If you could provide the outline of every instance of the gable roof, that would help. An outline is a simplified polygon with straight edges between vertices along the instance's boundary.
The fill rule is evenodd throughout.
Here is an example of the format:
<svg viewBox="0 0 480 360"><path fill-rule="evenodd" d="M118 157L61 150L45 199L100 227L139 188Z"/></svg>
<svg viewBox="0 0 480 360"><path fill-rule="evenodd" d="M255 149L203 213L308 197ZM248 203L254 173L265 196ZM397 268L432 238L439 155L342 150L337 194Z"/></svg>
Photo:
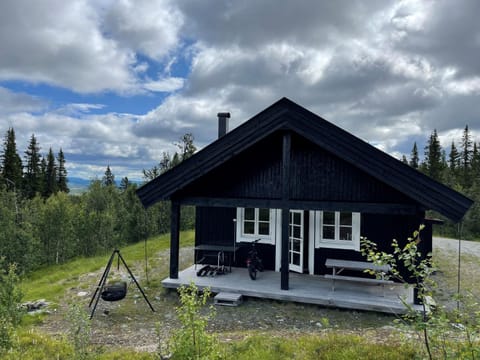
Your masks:
<svg viewBox="0 0 480 360"><path fill-rule="evenodd" d="M137 193L143 205L147 207L161 200L167 200L178 191L224 163L259 141L279 130L289 130L300 135L319 146L413 199L426 208L434 210L455 221L459 221L472 204L472 200L423 174L335 125L286 98L282 98L235 129L218 139L172 169L139 188Z"/></svg>

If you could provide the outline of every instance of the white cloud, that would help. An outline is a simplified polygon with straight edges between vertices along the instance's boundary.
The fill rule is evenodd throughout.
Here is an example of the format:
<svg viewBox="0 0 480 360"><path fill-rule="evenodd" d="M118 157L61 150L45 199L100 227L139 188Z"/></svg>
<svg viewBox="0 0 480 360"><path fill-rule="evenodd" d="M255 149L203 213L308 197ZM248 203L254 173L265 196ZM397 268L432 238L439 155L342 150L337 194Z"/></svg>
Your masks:
<svg viewBox="0 0 480 360"><path fill-rule="evenodd" d="M169 0L119 0L112 2L105 12L105 18L103 24L105 31L118 41L121 46L144 54L153 59L160 60L179 46L180 41L179 36L179 32L184 22L184 15L176 8L175 3Z"/></svg>
<svg viewBox="0 0 480 360"><path fill-rule="evenodd" d="M42 146L60 144L69 150L77 169L89 170L85 162L102 169L108 163L124 168L147 167L158 161L163 151L172 150L172 142L186 132L193 132L200 147L216 138L216 114L220 111L231 111L233 128L285 95L329 120L390 153L400 154L402 146L411 148L414 140L426 139L434 127L447 138L452 130L468 123L474 132L480 130L480 111L477 106L480 83L478 2L465 0L456 2L407 0L396 2L381 1L315 2L303 0L294 2L262 1L216 1L130 0L72 1L48 0L36 1L0 2L0 80L20 81L27 84L46 83L83 96L51 103L47 93L45 99L28 95L28 85L24 93L0 86L0 116L28 134L35 132ZM119 111L108 97L112 92L123 95L126 103ZM138 111L135 102L148 104Z"/></svg>
<svg viewBox="0 0 480 360"><path fill-rule="evenodd" d="M28 93L16 92L11 91L8 89L0 86L0 114L5 114L26 111L39 111L43 109L47 106L46 101L35 96L29 95Z"/></svg>
<svg viewBox="0 0 480 360"><path fill-rule="evenodd" d="M2 47L2 55L0 59L0 80L20 80L32 83L44 83L69 89L81 93L95 93L109 91L126 94L139 91L141 80L137 75L149 68L144 61L137 63L137 51L157 60L161 59L178 46L178 30L182 23L181 14L170 5L168 1L116 2L104 2L102 7L86 0L74 0L70 1L52 0L34 1L19 0L14 2L1 2L0 7L0 43Z"/></svg>
<svg viewBox="0 0 480 360"><path fill-rule="evenodd" d="M144 88L150 91L157 92L174 92L180 89L184 86L185 79L177 77L169 77L167 78L162 78L158 80L145 82L143 85Z"/></svg>

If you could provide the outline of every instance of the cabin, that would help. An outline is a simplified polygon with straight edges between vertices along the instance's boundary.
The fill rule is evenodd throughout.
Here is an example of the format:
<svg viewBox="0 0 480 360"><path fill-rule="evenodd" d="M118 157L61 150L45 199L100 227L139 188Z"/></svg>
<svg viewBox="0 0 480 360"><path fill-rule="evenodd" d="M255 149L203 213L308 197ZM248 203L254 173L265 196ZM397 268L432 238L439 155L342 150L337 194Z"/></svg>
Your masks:
<svg viewBox="0 0 480 360"><path fill-rule="evenodd" d="M208 279L212 291L225 291L247 295L364 309L377 309L378 298L367 306L359 305L361 290L380 285L352 281L367 278L357 265L366 263L360 252L360 238L365 237L377 244L380 250L390 251L392 238L403 242L423 224L420 247L424 257L432 250L432 227L435 222L424 217L427 210L433 210L456 222L460 221L473 202L461 194L441 184L286 98L282 98L232 131L228 131L229 113L219 113L218 139L177 166L138 189L137 194L145 208L163 199L171 202L171 230L170 273L163 285L173 287L193 281L202 286L203 279L196 274L197 263L226 264L232 272L223 277L218 276ZM179 273L180 208L185 205L193 205L196 209L195 240L195 266ZM259 239L257 246L266 270L256 281L251 281L244 270L250 242ZM352 301L346 304L341 286L347 286ZM303 286L306 290L298 298L288 297ZM381 284L383 288L377 295L384 298L385 284ZM344 283L339 275L343 269ZM251 286L261 286L255 292Z"/></svg>

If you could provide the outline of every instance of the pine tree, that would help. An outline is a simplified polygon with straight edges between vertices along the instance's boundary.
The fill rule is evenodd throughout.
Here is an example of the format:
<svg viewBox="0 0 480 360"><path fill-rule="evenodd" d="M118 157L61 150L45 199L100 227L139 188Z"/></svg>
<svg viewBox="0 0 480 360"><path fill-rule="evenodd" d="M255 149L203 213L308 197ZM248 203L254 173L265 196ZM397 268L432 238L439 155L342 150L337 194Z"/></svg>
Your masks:
<svg viewBox="0 0 480 360"><path fill-rule="evenodd" d="M34 134L32 134L30 142L27 149L25 153L27 155L25 156L26 164L24 178L24 193L27 198L33 198L38 191L40 191L40 162L41 164L40 148L37 142L36 138Z"/></svg>
<svg viewBox="0 0 480 360"><path fill-rule="evenodd" d="M44 178L44 184L43 197L47 198L58 191L57 182L57 170L54 154L51 147L47 156L45 173Z"/></svg>
<svg viewBox="0 0 480 360"><path fill-rule="evenodd" d="M472 143L471 136L469 130L468 125L466 125L462 137L462 141L461 164L461 184L465 189L471 187L472 183L470 175L472 156L473 149L472 148Z"/></svg>
<svg viewBox="0 0 480 360"><path fill-rule="evenodd" d="M419 158L417 146L416 142L415 141L411 152L410 161L409 163L412 168L418 169L419 165Z"/></svg>
<svg viewBox="0 0 480 360"><path fill-rule="evenodd" d="M6 183L7 189L11 190L15 190L21 188L22 184L22 162L17 150L14 129L10 127L7 131L5 138L3 152L1 156L1 170L0 174Z"/></svg>
<svg viewBox="0 0 480 360"><path fill-rule="evenodd" d="M61 147L57 157L58 166L57 177L57 183L58 191L62 192L69 193L67 174L67 171L65 165L65 159L64 154L62 149Z"/></svg>
<svg viewBox="0 0 480 360"><path fill-rule="evenodd" d="M401 161L405 164L408 165L409 165L409 162L406 156L403 154L402 157Z"/></svg>
<svg viewBox="0 0 480 360"><path fill-rule="evenodd" d="M116 186L114 174L112 172L109 165L108 165L103 178L102 180L102 184L105 186Z"/></svg>
<svg viewBox="0 0 480 360"><path fill-rule="evenodd" d="M442 162L442 150L441 145L439 141L438 136L436 129L434 129L425 148L425 159L424 170L429 177L441 182L442 172L444 166Z"/></svg>

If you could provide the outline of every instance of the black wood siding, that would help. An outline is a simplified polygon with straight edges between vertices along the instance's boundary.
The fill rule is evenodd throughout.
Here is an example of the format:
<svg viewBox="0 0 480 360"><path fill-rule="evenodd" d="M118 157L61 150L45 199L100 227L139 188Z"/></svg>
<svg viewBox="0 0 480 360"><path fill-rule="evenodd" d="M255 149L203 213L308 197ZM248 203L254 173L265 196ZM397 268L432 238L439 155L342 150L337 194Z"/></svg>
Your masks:
<svg viewBox="0 0 480 360"><path fill-rule="evenodd" d="M215 170L204 176L190 186L180 192L180 197L197 196L195 197L246 198L275 199L281 198L281 138L278 133L254 145Z"/></svg>
<svg viewBox="0 0 480 360"><path fill-rule="evenodd" d="M196 223L195 244L233 245L235 233L235 226L233 220L236 216L236 208L214 207L197 207L196 214ZM257 248L267 270L275 270L275 246L267 244L258 244ZM242 247L236 252L236 262L234 266L245 267L249 246L248 244L236 244ZM216 264L216 258L210 257L205 260L210 264ZM203 253L197 252L198 258L202 258Z"/></svg>
<svg viewBox="0 0 480 360"><path fill-rule="evenodd" d="M355 167L303 138L297 135L292 137L292 167L291 180L292 184L291 199L298 200L344 201L374 203L399 203L406 204L415 202L406 196Z"/></svg>
<svg viewBox="0 0 480 360"><path fill-rule="evenodd" d="M355 167L298 135L292 136L290 200L319 201L337 201L374 203L417 204L413 200ZM178 197L232 198L281 199L281 133L278 132L261 141L203 177L180 192Z"/></svg>
<svg viewBox="0 0 480 360"><path fill-rule="evenodd" d="M236 218L236 208L214 207L210 208L204 207L196 207L196 221L195 244L198 245L202 244L223 245L233 245L235 230L233 219Z"/></svg>
<svg viewBox="0 0 480 360"><path fill-rule="evenodd" d="M393 239L396 239L401 247L405 246L408 238L412 237L414 231L418 230L423 221L423 216L400 216L372 214L361 214L361 235L376 243L379 251L383 251L392 253L393 249L391 245ZM327 258L342 259L358 261L365 261L360 252L350 250L346 250L323 248L315 249L315 259L314 274L330 274L333 270L325 268L325 262ZM425 247L431 249L432 238L431 237L431 232L421 232L422 238L419 248ZM408 272L401 266L398 267L403 277L408 278ZM358 271L353 274L359 276ZM348 271L344 273L348 276Z"/></svg>

